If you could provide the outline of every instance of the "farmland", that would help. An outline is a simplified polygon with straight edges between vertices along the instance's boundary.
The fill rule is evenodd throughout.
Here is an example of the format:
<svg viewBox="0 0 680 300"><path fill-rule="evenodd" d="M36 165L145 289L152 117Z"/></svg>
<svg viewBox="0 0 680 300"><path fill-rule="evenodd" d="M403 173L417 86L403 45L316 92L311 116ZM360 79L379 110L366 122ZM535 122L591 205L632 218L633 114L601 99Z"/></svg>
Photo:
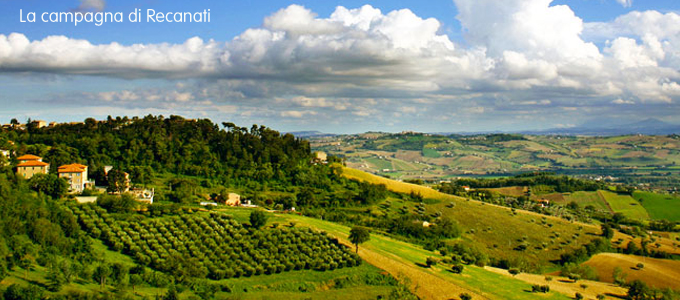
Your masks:
<svg viewBox="0 0 680 300"><path fill-rule="evenodd" d="M560 204L566 204L573 201L583 207L591 205L601 210L611 212L611 210L607 204L607 202L602 198L598 192L594 192L578 191L565 196L565 200Z"/></svg>
<svg viewBox="0 0 680 300"><path fill-rule="evenodd" d="M649 215L643 206L638 202L634 199L628 195L622 195L607 191L600 190L598 193L608 204L614 212L622 213L624 215L632 219L641 220L645 220L649 219Z"/></svg>
<svg viewBox="0 0 680 300"><path fill-rule="evenodd" d="M370 133L316 138L310 138L313 149L344 157L348 166L372 173L378 173L399 179L418 178L436 180L461 176L489 176L508 175L537 170L544 170L571 175L612 180L623 183L636 184L641 181L648 182L657 187L668 188L676 187L680 181L680 169L675 166L680 160L680 139L676 136L640 136L598 137L509 135L499 134L462 136L409 133L396 134L382 133Z"/></svg>
<svg viewBox="0 0 680 300"><path fill-rule="evenodd" d="M665 195L641 191L637 191L633 194L633 198L640 202L650 215L650 218L656 220L663 219L671 221L680 221L680 198L672 195Z"/></svg>
<svg viewBox="0 0 680 300"><path fill-rule="evenodd" d="M560 254L573 250L590 241L593 235L599 234L599 228L591 225L571 223L562 219L519 210L513 213L509 208L498 206L441 193L427 187L391 180L356 170L345 168L343 175L349 177L384 184L391 190L408 194L412 192L421 194L425 199L432 199L425 205L425 212L429 214L441 212L443 216L447 216L455 220L468 231L458 240L452 240L451 243L460 243L469 244L486 252L490 256L514 260L524 265L527 269L538 270L543 266L550 265L551 260L559 259ZM516 251L520 245L528 245L524 251ZM396 202L393 206L399 207ZM399 208L390 208L395 211Z"/></svg>
<svg viewBox="0 0 680 300"><path fill-rule="evenodd" d="M646 281L652 286L660 288L667 288L680 289L680 261L672 261L629 255L609 253L602 253L594 256L583 264L593 267L597 272L601 280L607 282L613 282L613 275L614 268L619 267L622 273L627 274L627 280L633 280L638 279ZM641 269L636 266L640 263L644 264Z"/></svg>

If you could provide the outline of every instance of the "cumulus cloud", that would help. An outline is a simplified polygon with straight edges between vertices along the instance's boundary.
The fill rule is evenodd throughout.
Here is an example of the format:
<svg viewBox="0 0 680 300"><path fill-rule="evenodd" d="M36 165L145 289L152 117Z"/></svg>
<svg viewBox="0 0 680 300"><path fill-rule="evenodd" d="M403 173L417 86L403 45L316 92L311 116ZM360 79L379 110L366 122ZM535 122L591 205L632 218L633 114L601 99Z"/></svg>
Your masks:
<svg viewBox="0 0 680 300"><path fill-rule="evenodd" d="M632 5L633 0L615 0L624 7L631 7Z"/></svg>
<svg viewBox="0 0 680 300"><path fill-rule="evenodd" d="M32 41L19 32L0 36L0 73L38 73L92 75L125 78L194 79L192 88L177 86L174 94L168 91L128 91L106 92L98 95L102 100L127 105L141 101L179 106L202 101L241 108L247 100L276 106L262 114L288 118L324 118L332 113L378 120L380 114L420 115L423 104L434 108L430 112L450 115L452 111L480 115L501 112L493 107L510 103L560 111L600 104L627 104L613 99L638 103L673 103L680 95L680 16L674 13L631 12L606 23L584 23L567 5L553 5L551 0L454 0L465 39L465 45L458 45L443 33L441 22L432 18L423 18L406 9L384 12L368 5L358 8L337 7L329 17L323 17L302 6L290 5L265 18L261 27L247 29L230 41L222 42L193 37L180 44L97 44L64 36L52 36ZM253 115L247 106L240 113Z"/></svg>

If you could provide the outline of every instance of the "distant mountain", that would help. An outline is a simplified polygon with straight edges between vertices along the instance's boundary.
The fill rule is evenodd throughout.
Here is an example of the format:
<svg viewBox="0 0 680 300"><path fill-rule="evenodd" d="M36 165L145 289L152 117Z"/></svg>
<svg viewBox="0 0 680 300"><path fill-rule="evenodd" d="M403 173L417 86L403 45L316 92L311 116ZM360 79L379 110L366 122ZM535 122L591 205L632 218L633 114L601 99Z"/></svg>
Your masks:
<svg viewBox="0 0 680 300"><path fill-rule="evenodd" d="M680 133L680 125L664 122L653 118L649 118L638 122L628 123L601 121L591 121L579 126L567 128L556 128L544 130L528 131L522 131L518 133L537 135L555 134L562 135L575 135L598 136L611 136L633 134L656 135L664 135Z"/></svg>
<svg viewBox="0 0 680 300"><path fill-rule="evenodd" d="M336 136L336 134L325 133L318 131L297 131L295 132L285 132L292 134L296 137L301 138L320 137L329 137Z"/></svg>

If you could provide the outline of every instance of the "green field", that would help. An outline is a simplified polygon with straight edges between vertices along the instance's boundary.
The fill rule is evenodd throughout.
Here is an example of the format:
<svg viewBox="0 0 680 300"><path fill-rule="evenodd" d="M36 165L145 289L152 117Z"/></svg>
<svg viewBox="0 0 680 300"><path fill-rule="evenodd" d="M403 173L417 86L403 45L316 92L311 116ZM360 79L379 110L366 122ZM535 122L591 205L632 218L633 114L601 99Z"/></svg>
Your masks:
<svg viewBox="0 0 680 300"><path fill-rule="evenodd" d="M437 158L441 157L440 153L436 150L431 148L423 148L422 150L422 154L424 157L433 158Z"/></svg>
<svg viewBox="0 0 680 300"><path fill-rule="evenodd" d="M425 271L427 275L433 275L437 278L443 279L482 296L488 299L514 299L518 300L527 299L571 299L564 295L554 292L538 296L525 291L531 290L531 285L522 281L497 274L475 266L465 266L463 274L454 274L448 271L447 265L442 264L430 269L421 266L427 257L438 256L434 253L417 246L392 239L384 236L373 234L370 240L360 246L386 257L394 258L397 264L405 263L407 267L419 272ZM287 215L286 217L296 222L301 226L308 226L327 232L331 235L346 238L349 232L348 227L325 221L294 215ZM445 298L454 298L458 295L451 295ZM408 276L408 272L403 275Z"/></svg>
<svg viewBox="0 0 680 300"><path fill-rule="evenodd" d="M545 169L564 175L611 176L621 181L637 181L643 179L654 187L667 188L680 185L680 171L675 164L680 164L680 138L669 136L577 137L517 135L499 139L495 135L450 136L419 134L366 133L368 134L341 135L333 137L310 138L312 149L343 157L349 162L348 166L357 168L369 162L368 168L361 168L373 173L388 168L398 171L407 171L403 167L396 164L393 155L404 161L421 167L411 172L398 174L400 179L417 178L438 179L463 175L478 175L499 174L512 175L540 169ZM378 151L395 165L387 167L378 162L365 160L368 154ZM400 155L407 151L409 155Z"/></svg>
<svg viewBox="0 0 680 300"><path fill-rule="evenodd" d="M680 221L680 198L673 196L653 193L649 192L635 191L633 195L634 198L639 201L649 214L650 218L655 220L659 220L663 219L671 221Z"/></svg>
<svg viewBox="0 0 680 300"><path fill-rule="evenodd" d="M591 205L598 209L609 212L611 212L610 208L607 205L603 198L596 192L579 191L564 196L565 200L562 204L566 204L573 201L577 203L581 207L585 207Z"/></svg>
<svg viewBox="0 0 680 300"><path fill-rule="evenodd" d="M634 219L641 220L645 220L649 219L649 215L643 206L637 201L628 195L622 195L612 192L599 190L598 192L605 200L609 205L615 213L621 213L627 217Z"/></svg>
<svg viewBox="0 0 680 300"><path fill-rule="evenodd" d="M516 214L512 213L510 209L441 193L427 187L396 181L352 169L346 168L343 174L348 177L386 185L388 189L402 193L408 194L412 191L420 194L426 199L433 199L426 207L426 214L441 212L445 216L449 216L469 231L461 236L460 241L471 244L492 257L521 261L527 269L537 270L551 265L551 261L558 259L562 253L573 250L590 241L593 237L588 234L598 234L600 230L592 226L587 226L571 223L562 219L540 215L518 210ZM520 245L525 243L529 245L525 251L514 250ZM452 208L448 206L452 201L456 205Z"/></svg>

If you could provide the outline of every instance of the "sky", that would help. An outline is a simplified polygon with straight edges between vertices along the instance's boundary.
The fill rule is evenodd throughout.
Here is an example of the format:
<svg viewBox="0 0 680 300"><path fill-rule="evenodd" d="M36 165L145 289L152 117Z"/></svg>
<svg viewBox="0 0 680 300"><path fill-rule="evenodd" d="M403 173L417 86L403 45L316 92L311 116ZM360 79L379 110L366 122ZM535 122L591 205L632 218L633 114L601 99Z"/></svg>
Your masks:
<svg viewBox="0 0 680 300"><path fill-rule="evenodd" d="M409 130L427 132L492 131L535 130L593 124L631 123L649 118L680 124L680 4L675 0L540 0L322 1L244 0L238 1L80 0L54 1L32 0L0 0L0 115L0 123L9 123L11 117L23 122L29 118L63 122L111 116L180 115L189 118L209 118L218 124L227 121L246 127L256 123L282 131L317 130L330 133ZM157 12L201 13L210 9L210 22L151 22L145 17L149 8ZM122 22L79 22L49 19L50 12L89 15L121 12ZM142 22L131 22L127 15L140 8ZM36 13L36 22L30 22L30 12Z"/></svg>

